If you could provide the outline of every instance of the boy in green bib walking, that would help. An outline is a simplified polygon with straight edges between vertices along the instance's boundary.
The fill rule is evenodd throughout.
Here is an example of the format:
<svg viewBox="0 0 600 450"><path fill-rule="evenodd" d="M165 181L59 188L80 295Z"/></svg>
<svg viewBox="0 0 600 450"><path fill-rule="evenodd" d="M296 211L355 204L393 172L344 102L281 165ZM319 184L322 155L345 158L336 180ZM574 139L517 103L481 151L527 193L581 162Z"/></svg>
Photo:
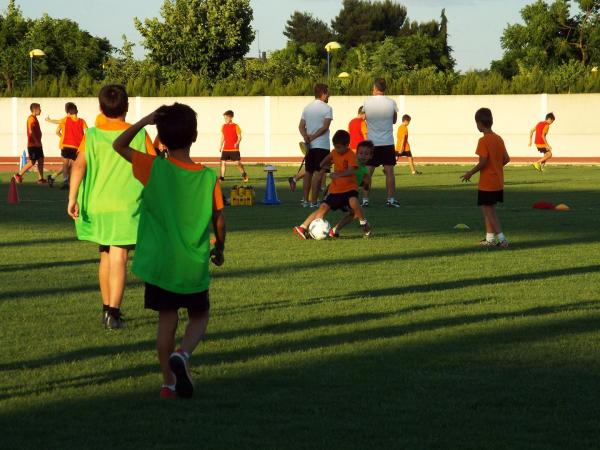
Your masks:
<svg viewBox="0 0 600 450"><path fill-rule="evenodd" d="M159 312L157 339L158 357L163 378L160 396L165 398L174 397L190 398L194 393L189 368L189 357L204 336L209 321L209 260L219 267L224 261L225 226L221 188L214 171L192 161L190 157L190 147L197 137L197 114L188 106L176 103L171 106L164 106L135 124L114 141L113 148L127 161L132 163L133 175L145 186L142 192L141 213L136 250L132 269L135 275L145 281L145 307ZM168 150L168 159L163 155L156 157L139 152L132 144L137 134L144 126L156 124L159 138ZM187 309L188 321L180 348L175 352L175 338L178 322L178 311L181 307ZM210 227L211 223L216 237L215 248L210 249Z"/></svg>
<svg viewBox="0 0 600 450"><path fill-rule="evenodd" d="M129 250L133 249L136 243L139 218L139 207L142 184L132 175L130 166L112 151L112 143L120 134L131 126L124 121L128 110L128 97L124 87L117 85L107 85L100 90L99 97L100 108L106 119L102 124L88 129L72 166L68 208L68 214L74 219L78 239L98 243L100 252L99 281L103 305L103 325L109 329L117 329L125 327L120 311L126 280L126 269ZM131 146L141 153L155 153L150 139L144 130L138 130Z"/></svg>

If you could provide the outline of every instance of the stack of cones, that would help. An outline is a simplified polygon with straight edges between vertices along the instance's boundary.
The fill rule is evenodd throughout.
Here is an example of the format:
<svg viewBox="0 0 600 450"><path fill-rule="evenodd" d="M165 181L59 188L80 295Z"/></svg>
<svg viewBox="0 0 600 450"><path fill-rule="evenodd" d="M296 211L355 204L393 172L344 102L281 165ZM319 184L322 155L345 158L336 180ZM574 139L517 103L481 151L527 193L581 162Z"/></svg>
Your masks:
<svg viewBox="0 0 600 450"><path fill-rule="evenodd" d="M7 199L7 203L10 204L17 204L20 202L16 184L16 181L14 177L12 177L10 182Z"/></svg>

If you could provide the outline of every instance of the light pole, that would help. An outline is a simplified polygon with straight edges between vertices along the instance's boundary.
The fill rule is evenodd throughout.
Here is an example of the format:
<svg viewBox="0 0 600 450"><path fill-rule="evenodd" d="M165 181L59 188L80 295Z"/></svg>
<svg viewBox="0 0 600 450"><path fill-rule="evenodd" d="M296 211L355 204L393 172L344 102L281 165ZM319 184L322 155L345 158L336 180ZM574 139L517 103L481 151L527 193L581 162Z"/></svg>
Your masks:
<svg viewBox="0 0 600 450"><path fill-rule="evenodd" d="M334 51L338 50L342 47L341 46L338 42L333 41L326 44L325 49L327 52L327 77L329 83L330 75L330 53Z"/></svg>
<svg viewBox="0 0 600 450"><path fill-rule="evenodd" d="M29 52L30 60L30 88L33 88L33 61L34 57L42 57L46 55L44 51L40 49L34 49Z"/></svg>

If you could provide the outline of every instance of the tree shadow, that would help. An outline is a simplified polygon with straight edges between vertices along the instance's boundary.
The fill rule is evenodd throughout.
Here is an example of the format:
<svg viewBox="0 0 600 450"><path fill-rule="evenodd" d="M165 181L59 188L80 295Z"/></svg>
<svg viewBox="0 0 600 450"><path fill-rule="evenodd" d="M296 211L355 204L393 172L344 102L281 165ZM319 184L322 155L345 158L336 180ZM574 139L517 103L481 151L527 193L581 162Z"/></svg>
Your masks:
<svg viewBox="0 0 600 450"><path fill-rule="evenodd" d="M42 269L68 267L77 266L81 266L94 263L94 264L98 264L99 260L98 258L94 259L87 259L68 261L54 261L19 264L0 265L0 273L5 273L27 271Z"/></svg>

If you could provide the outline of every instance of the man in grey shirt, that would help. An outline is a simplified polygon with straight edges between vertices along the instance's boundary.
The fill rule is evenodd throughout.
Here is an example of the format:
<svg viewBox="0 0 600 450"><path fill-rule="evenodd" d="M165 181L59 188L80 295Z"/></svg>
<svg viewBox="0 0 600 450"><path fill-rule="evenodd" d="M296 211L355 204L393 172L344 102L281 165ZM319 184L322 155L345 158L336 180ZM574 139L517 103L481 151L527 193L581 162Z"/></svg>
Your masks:
<svg viewBox="0 0 600 450"><path fill-rule="evenodd" d="M365 100L363 108L365 113L368 130L368 136L374 145L374 149L373 158L367 164L371 177L376 167L383 166L386 179L386 186L387 196L386 207L399 207L399 203L394 199L395 189L395 180L394 169L396 162L393 127L397 121L398 113L398 108L395 101L385 95L386 87L386 81L382 78L377 78L374 83L372 95ZM369 206L368 192L365 191L362 204L363 208Z"/></svg>
<svg viewBox="0 0 600 450"><path fill-rule="evenodd" d="M314 88L315 96L315 100L304 108L299 125L299 130L308 149L305 160L305 173L303 183L303 206L316 207L322 181L321 168L320 164L325 157L329 155L330 151L330 133L329 128L333 118L332 108L328 104L329 94L327 85L323 84L316 84Z"/></svg>

